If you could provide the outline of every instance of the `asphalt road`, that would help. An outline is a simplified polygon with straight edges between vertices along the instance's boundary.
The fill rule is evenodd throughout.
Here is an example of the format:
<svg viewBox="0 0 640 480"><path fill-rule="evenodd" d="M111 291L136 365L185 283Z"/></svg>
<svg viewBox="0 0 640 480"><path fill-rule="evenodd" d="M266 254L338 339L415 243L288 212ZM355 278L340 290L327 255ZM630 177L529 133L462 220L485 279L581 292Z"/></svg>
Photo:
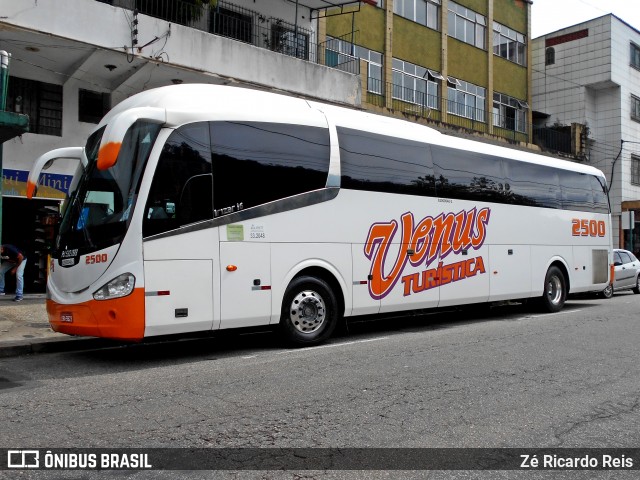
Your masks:
<svg viewBox="0 0 640 480"><path fill-rule="evenodd" d="M502 306L483 313L464 311L351 324L349 333L317 348L285 349L272 334L223 335L219 337L89 351L34 355L3 359L0 364L0 445L7 448L168 447L522 447L611 447L640 448L640 296L622 292L610 300L585 298L573 299L558 314L542 314L521 305ZM215 472L218 478L638 478L636 472L519 472L511 471L475 472L339 472ZM118 478L214 478L210 472L143 472L129 475L122 472L29 472L23 478L103 478L106 474Z"/></svg>

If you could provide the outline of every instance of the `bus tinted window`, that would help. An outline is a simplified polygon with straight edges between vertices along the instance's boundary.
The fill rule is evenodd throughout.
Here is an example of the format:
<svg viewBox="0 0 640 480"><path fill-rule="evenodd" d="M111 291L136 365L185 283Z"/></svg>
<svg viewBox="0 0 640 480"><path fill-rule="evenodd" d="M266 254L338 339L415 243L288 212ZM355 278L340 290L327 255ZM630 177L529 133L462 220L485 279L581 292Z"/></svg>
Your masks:
<svg viewBox="0 0 640 480"><path fill-rule="evenodd" d="M429 196L435 196L433 169L429 153L428 145L404 139L384 136L346 128L337 128L340 149L341 163L341 187L349 189Z"/></svg>
<svg viewBox="0 0 640 480"><path fill-rule="evenodd" d="M214 200L215 216L264 204L273 201L325 187L329 170L330 146L328 129L307 126L254 122L210 122L211 129L214 181Z"/></svg>
<svg viewBox="0 0 640 480"><path fill-rule="evenodd" d="M433 145L432 149L434 166L436 178L436 191L438 196L460 199L502 203L506 200L504 196L505 182L502 165L503 160L497 157L438 146Z"/></svg>
<svg viewBox="0 0 640 480"><path fill-rule="evenodd" d="M516 204L558 209L562 209L562 202L559 183L558 170L547 166L511 160L505 162L506 178L510 203Z"/></svg>
<svg viewBox="0 0 640 480"><path fill-rule="evenodd" d="M609 213L609 205L606 187L604 180L598 177L590 176L591 185L593 191L594 207L593 209L594 213Z"/></svg>
<svg viewBox="0 0 640 480"><path fill-rule="evenodd" d="M593 194L590 177L589 175L563 170L559 170L559 178L562 195L563 208L568 210L589 211L593 211Z"/></svg>
<svg viewBox="0 0 640 480"><path fill-rule="evenodd" d="M160 156L146 205L143 224L143 237L178 228L183 225L213 218L211 163L209 129L206 121L182 126L170 135Z"/></svg>

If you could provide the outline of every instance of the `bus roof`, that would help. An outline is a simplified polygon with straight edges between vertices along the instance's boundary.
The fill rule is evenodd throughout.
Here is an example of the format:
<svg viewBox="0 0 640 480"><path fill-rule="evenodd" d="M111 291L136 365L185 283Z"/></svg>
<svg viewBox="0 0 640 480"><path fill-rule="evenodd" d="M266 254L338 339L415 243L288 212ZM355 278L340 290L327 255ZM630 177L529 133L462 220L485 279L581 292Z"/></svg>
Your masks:
<svg viewBox="0 0 640 480"><path fill-rule="evenodd" d="M594 167L545 155L444 134L433 128L418 123L350 108L317 102L286 95L241 87L205 84L184 84L161 87L139 93L120 102L103 118L97 128L101 128L117 115L126 110L139 107L155 107L187 114L193 113L194 121L215 120L220 119L286 122L301 123L313 126L325 126L324 120L317 112L322 111L329 121L335 125L385 135L502 157L604 177L603 173ZM184 115L185 122L189 115Z"/></svg>

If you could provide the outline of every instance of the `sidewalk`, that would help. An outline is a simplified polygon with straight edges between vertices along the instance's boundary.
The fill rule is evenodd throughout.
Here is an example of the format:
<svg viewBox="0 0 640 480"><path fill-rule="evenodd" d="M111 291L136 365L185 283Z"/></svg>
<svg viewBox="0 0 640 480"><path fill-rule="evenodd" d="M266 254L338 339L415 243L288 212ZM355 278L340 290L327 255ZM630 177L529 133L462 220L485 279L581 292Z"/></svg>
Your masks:
<svg viewBox="0 0 640 480"><path fill-rule="evenodd" d="M74 337L54 332L49 325L45 304L45 294L25 294L22 302L13 302L14 295L8 294L0 297L0 358L39 352L65 351L86 348L91 348L105 341L91 337Z"/></svg>

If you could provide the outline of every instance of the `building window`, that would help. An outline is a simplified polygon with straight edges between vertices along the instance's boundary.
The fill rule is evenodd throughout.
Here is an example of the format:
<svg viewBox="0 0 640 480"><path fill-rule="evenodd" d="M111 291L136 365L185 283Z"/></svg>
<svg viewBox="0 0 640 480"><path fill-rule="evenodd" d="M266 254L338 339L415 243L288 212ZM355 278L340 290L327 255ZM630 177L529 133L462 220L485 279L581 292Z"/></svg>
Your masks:
<svg viewBox="0 0 640 480"><path fill-rule="evenodd" d="M447 109L448 113L478 121L485 122L485 111L486 89L468 82L451 77L447 77L448 88Z"/></svg>
<svg viewBox="0 0 640 480"><path fill-rule="evenodd" d="M499 23L493 22L493 48L494 54L521 65L526 65L526 40L524 35ZM553 56L555 57L555 53L552 48ZM548 65L551 63L545 63Z"/></svg>
<svg viewBox="0 0 640 480"><path fill-rule="evenodd" d="M633 43L630 44L631 55L630 64L635 68L640 69L640 46L637 45Z"/></svg>
<svg viewBox="0 0 640 480"><path fill-rule="evenodd" d="M9 81L8 92L7 110L29 115L29 133L62 136L62 119L63 97L62 86L33 80L11 77Z"/></svg>
<svg viewBox="0 0 640 480"><path fill-rule="evenodd" d="M527 114L529 107L526 101L519 100L509 96L495 92L493 100L493 125L497 127L513 130L524 133L526 132L526 124Z"/></svg>
<svg viewBox="0 0 640 480"><path fill-rule="evenodd" d="M555 64L555 49L552 47L550 47L545 50L545 65L551 65Z"/></svg>
<svg viewBox="0 0 640 480"><path fill-rule="evenodd" d="M212 8L210 12L210 27L213 33L218 35L232 38L243 42L252 43L253 27L253 20L251 16L244 13L225 8L219 6L218 8Z"/></svg>
<svg viewBox="0 0 640 480"><path fill-rule="evenodd" d="M367 90L373 93L382 94L384 90L383 86L382 75L383 54L340 39L327 36L326 48L327 66L335 66L347 63L361 58L367 62Z"/></svg>
<svg viewBox="0 0 640 480"><path fill-rule="evenodd" d="M631 98L631 117L632 119L640 122L640 98L637 97L632 95Z"/></svg>
<svg viewBox="0 0 640 480"><path fill-rule="evenodd" d="M448 4L448 32L449 36L482 49L486 49L486 44L485 40L486 34L486 18L472 10L450 1Z"/></svg>
<svg viewBox="0 0 640 480"><path fill-rule="evenodd" d="M631 157L631 183L635 185L640 185L640 157L632 154Z"/></svg>
<svg viewBox="0 0 640 480"><path fill-rule="evenodd" d="M443 79L442 75L436 72L417 65L394 58L392 63L393 79L393 89L392 96L393 98L439 110L438 104L439 80Z"/></svg>
<svg viewBox="0 0 640 480"><path fill-rule="evenodd" d="M271 50L277 52L303 59L308 59L308 53L309 35L301 32L298 27L297 35L295 31L296 27L292 25L290 26L282 24L273 24L271 30Z"/></svg>
<svg viewBox="0 0 640 480"><path fill-rule="evenodd" d="M366 49L362 47L358 47L358 56L367 62L367 73L368 77L367 86L367 90L373 93L382 95L384 91L382 70L383 71L382 62L383 64L383 54L378 52Z"/></svg>
<svg viewBox="0 0 640 480"><path fill-rule="evenodd" d="M93 123L98 124L102 118L110 109L110 94L91 91L89 90L79 89L79 104L78 119L80 122Z"/></svg>
<svg viewBox="0 0 640 480"><path fill-rule="evenodd" d="M435 30L439 30L439 26L440 8L441 0L396 0L394 3L394 13L408 19Z"/></svg>

